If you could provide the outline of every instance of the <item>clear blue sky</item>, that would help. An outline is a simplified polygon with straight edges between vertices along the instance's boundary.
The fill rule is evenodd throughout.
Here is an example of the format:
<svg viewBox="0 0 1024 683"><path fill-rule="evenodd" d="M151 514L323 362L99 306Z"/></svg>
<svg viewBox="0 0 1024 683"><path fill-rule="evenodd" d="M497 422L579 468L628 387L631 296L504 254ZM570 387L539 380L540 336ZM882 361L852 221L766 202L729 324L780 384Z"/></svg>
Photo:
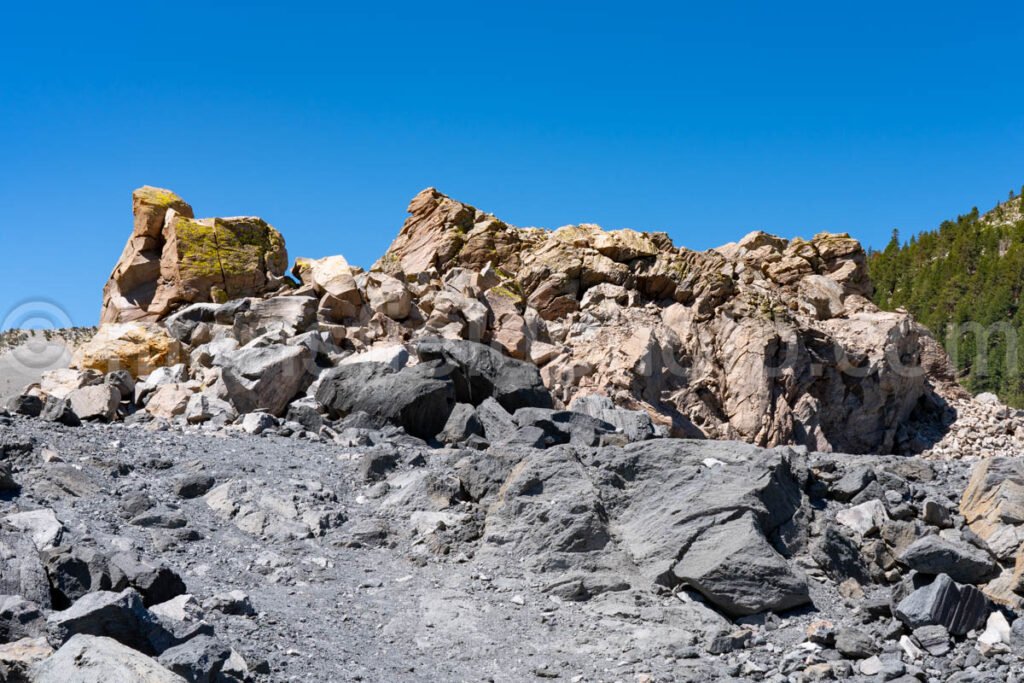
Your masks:
<svg viewBox="0 0 1024 683"><path fill-rule="evenodd" d="M869 245L884 245L893 226L910 235L977 206L987 208L1024 183L1024 10L1019 2L704 3L592 2L447 3L256 3L6 3L0 29L0 240L5 266L0 272L0 316L26 300L52 300L66 308L75 324L96 323L103 285L131 230L130 191L143 183L173 188L203 215L259 214L284 232L291 257L344 253L354 264L369 265L385 249L403 221L407 200L430 184L517 225L553 226L584 221L668 232L681 245L702 249L736 239L754 228L788 236L846 230Z"/></svg>

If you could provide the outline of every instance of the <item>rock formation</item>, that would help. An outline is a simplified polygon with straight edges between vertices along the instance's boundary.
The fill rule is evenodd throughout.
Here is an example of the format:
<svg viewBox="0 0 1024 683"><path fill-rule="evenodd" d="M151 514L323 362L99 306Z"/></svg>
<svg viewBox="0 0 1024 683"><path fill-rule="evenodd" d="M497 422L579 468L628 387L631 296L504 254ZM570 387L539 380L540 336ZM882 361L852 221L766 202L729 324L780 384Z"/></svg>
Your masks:
<svg viewBox="0 0 1024 683"><path fill-rule="evenodd" d="M921 451L939 437L934 428L945 416L945 399L960 397L945 356L928 332L905 314L881 312L869 300L871 289L860 244L845 235L819 234L812 239L787 241L756 231L738 242L702 253L675 247L666 234L604 229L586 224L549 230L516 228L430 188L418 194L409 205L410 215L393 244L368 273L338 256L297 260L293 272L299 283L281 277L286 267L283 238L260 219L193 219L190 206L170 191L142 188L134 193L135 230L104 294L104 320L162 320L192 358L191 374L202 383L243 385L230 359L211 363L224 370L218 379L200 370L229 343L245 348L272 329L284 337L259 341L264 347L307 332L320 332L320 348L276 352L294 356L286 379L263 382L279 394L264 400L250 392L237 404L238 391L218 391L242 413L265 408L277 414L319 375L314 367L304 380L296 367L319 356L330 366L345 356L437 337L477 341L537 366L557 409L592 396L606 396L616 408L646 412L662 431L679 436L741 440L763 446L797 443L815 450L872 453ZM262 357L275 351L240 349L237 354ZM78 366L102 369L103 361L92 358Z"/></svg>
<svg viewBox="0 0 1024 683"><path fill-rule="evenodd" d="M274 228L259 218L249 217L195 219L191 206L171 191L147 186L133 192L134 230L104 289L101 323L159 320L180 305L194 302L225 301L231 298L258 295L275 289L287 268L288 261L283 238Z"/></svg>

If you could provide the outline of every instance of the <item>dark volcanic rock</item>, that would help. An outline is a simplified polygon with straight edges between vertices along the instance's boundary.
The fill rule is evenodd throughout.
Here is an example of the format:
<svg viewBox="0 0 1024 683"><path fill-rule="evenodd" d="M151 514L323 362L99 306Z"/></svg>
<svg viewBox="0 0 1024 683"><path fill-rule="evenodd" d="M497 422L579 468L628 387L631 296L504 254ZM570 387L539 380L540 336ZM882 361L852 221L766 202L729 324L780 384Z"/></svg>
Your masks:
<svg viewBox="0 0 1024 683"><path fill-rule="evenodd" d="M403 427L409 434L425 439L432 438L442 431L455 404L453 387L450 381L432 378L430 369L417 367L395 372L387 365L369 362L345 364L324 373L316 393L316 400L325 407L331 417L336 419L357 411L365 413L377 427L390 423Z"/></svg>
<svg viewBox="0 0 1024 683"><path fill-rule="evenodd" d="M916 590L898 603L895 612L896 616L911 629L929 625L942 625L953 635L961 636L983 625L991 609L988 599L973 586L959 585L948 576L940 574L932 583Z"/></svg>
<svg viewBox="0 0 1024 683"><path fill-rule="evenodd" d="M494 397L510 414L523 407L552 408L552 398L542 382L538 368L532 364L510 358L483 344L461 340L430 339L420 342L416 348L417 355L421 361L443 361L455 386L456 401L478 405L489 397Z"/></svg>
<svg viewBox="0 0 1024 683"><path fill-rule="evenodd" d="M775 552L765 538L752 514L748 513L735 520L726 521L710 527L688 547L679 563L674 566L673 573L681 582L694 588L731 617L770 611L781 611L808 603L810 599L808 586L805 578L791 569L787 561Z"/></svg>
<svg viewBox="0 0 1024 683"><path fill-rule="evenodd" d="M173 637L144 606L141 595L130 587L119 593L101 591L87 594L66 610L55 612L48 618L48 629L53 642L64 644L77 634L109 637L123 644L147 654L160 654L173 643Z"/></svg>
<svg viewBox="0 0 1024 683"><path fill-rule="evenodd" d="M963 583L976 584L982 583L998 575L999 570L994 560L982 550L963 542L959 542L933 535L929 535L919 539L907 547L899 557L899 561L910 568L922 573L935 575L946 574L955 581Z"/></svg>

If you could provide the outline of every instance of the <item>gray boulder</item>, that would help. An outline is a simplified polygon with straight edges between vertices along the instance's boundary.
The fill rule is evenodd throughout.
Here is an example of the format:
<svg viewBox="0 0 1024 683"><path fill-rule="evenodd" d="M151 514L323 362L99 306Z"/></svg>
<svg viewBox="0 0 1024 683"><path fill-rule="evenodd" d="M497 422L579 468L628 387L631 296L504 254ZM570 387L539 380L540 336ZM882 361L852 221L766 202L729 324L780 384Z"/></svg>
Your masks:
<svg viewBox="0 0 1024 683"><path fill-rule="evenodd" d="M219 680L220 674L231 653L231 648L211 635L199 635L162 653L158 659L159 663L169 670L180 676L190 683L213 683Z"/></svg>
<svg viewBox="0 0 1024 683"><path fill-rule="evenodd" d="M913 629L929 625L942 625L953 635L962 636L971 630L979 628L985 623L991 607L986 597L973 586L956 584L948 575L940 574L928 585L917 589L900 601L896 607L895 614L904 624Z"/></svg>
<svg viewBox="0 0 1024 683"><path fill-rule="evenodd" d="M553 404L551 396L542 382L539 369L532 364L506 357L491 347L471 341L438 339L429 339L420 342L414 350L421 361L440 361L444 365L437 376L450 376L455 388L456 401L478 405L489 397L495 398L510 414L523 407L551 408Z"/></svg>
<svg viewBox="0 0 1024 683"><path fill-rule="evenodd" d="M497 401L493 398L486 398L476 409L476 415L483 428L484 435L490 442L494 443L508 439L517 430L517 426L509 412Z"/></svg>
<svg viewBox="0 0 1024 683"><path fill-rule="evenodd" d="M265 411L274 415L283 415L289 402L308 386L311 379L307 371L311 361L308 350L299 346L276 345L262 348L245 348L218 356L213 362L222 369L222 377L228 400L241 413Z"/></svg>
<svg viewBox="0 0 1024 683"><path fill-rule="evenodd" d="M32 669L31 678L34 683L133 683L185 683L185 679L171 672L149 657L108 637L98 637L86 634L77 634L67 640L56 653Z"/></svg>
<svg viewBox="0 0 1024 683"><path fill-rule="evenodd" d="M15 595L46 608L51 606L50 588L46 573L40 560L38 550L31 536L27 533L12 531L0 528L0 595Z"/></svg>
<svg viewBox="0 0 1024 683"><path fill-rule="evenodd" d="M20 596L0 595L0 643L11 642L23 638L32 638L46 635L46 621L39 605L26 600Z"/></svg>
<svg viewBox="0 0 1024 683"><path fill-rule="evenodd" d="M52 396L48 396L44 404L39 417L44 420L61 424L71 427L79 426L82 422L72 408L70 401L66 398L59 398Z"/></svg>
<svg viewBox="0 0 1024 683"><path fill-rule="evenodd" d="M573 411L585 414L612 425L624 434L627 440L631 442L642 441L655 437L656 429L649 415L642 411L617 408L609 397L594 394L575 398L570 407Z"/></svg>
<svg viewBox="0 0 1024 683"><path fill-rule="evenodd" d="M692 587L727 614L734 617L769 611L781 611L811 602L806 577L795 572L784 559L774 551L764 536L752 513L746 513L736 519L709 526L687 549L672 571L681 582Z"/></svg>
<svg viewBox="0 0 1024 683"><path fill-rule="evenodd" d="M465 403L456 403L443 429L437 436L437 440L443 443L454 445L463 442L472 435L483 436L484 430L473 406Z"/></svg>
<svg viewBox="0 0 1024 683"><path fill-rule="evenodd" d="M418 366L395 372L388 366L380 363L356 363L339 366L323 374L315 397L333 420L358 411L366 414L371 424L379 428L388 423L403 427L409 435L429 440L443 430L455 404L454 391L451 381L433 378L433 368Z"/></svg>
<svg viewBox="0 0 1024 683"><path fill-rule="evenodd" d="M47 620L51 643L63 645L79 634L111 638L134 649L147 654L159 654L175 643L173 637L162 625L157 618L144 607L141 595L131 587L120 592L100 591L87 594L65 610L52 613Z"/></svg>
<svg viewBox="0 0 1024 683"><path fill-rule="evenodd" d="M919 572L932 575L945 574L955 581L970 584L980 584L999 575L999 569L994 560L984 551L965 542L953 540L935 535L920 538L908 546L899 557L899 561L906 566Z"/></svg>
<svg viewBox="0 0 1024 683"><path fill-rule="evenodd" d="M163 323L170 336L188 345L192 340L192 334L201 323L214 324L216 320L216 314L219 308L219 304L207 303L195 303L179 310L166 318Z"/></svg>
<svg viewBox="0 0 1024 683"><path fill-rule="evenodd" d="M6 409L12 413L29 417L39 417L43 407L43 402L38 396L27 394L10 397L6 404Z"/></svg>

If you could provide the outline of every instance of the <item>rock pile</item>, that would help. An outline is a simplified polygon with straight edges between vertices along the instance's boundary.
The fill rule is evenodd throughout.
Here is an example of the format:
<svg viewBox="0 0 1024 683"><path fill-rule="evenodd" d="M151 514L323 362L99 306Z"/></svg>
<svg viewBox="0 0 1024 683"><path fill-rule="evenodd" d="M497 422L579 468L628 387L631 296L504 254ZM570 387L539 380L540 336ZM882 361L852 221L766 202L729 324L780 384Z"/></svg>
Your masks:
<svg viewBox="0 0 1024 683"><path fill-rule="evenodd" d="M971 398L951 400L950 405L956 415L955 421L938 442L930 447L922 454L926 457L940 459L1003 457L1014 457L1024 452L1024 412L1002 404L994 394L984 393Z"/></svg>
<svg viewBox="0 0 1024 683"><path fill-rule="evenodd" d="M82 372L124 370L143 382L146 394L100 405L85 418L123 418L140 406L156 418L225 425L257 411L278 418L301 414L315 425L314 411L332 422L348 412L372 412L372 422L397 424L426 440L437 435L455 408L443 405L445 390L416 375L440 359L419 350L427 340L478 342L537 371L551 403L530 406L564 411L591 400L610 400L610 408L645 413L659 434L745 441L759 445L798 444L815 450L859 453L918 452L930 446L948 410L943 396L953 397L946 358L930 335L905 314L880 312L871 302L861 245L845 235L822 234L807 242L752 233L738 243L701 253L675 247L665 234L605 230L586 224L554 230L520 229L428 188L409 204L410 216L384 257L367 273L338 256L295 261L294 281L282 276L285 253L281 235L258 219L191 219L191 208L172 192L144 187L134 194L135 230L104 294L104 321L131 321L105 327L76 354L74 366ZM340 408L328 405L331 383L366 380L364 396ZM425 392L386 416L378 403L388 391L411 390ZM64 374L59 383L80 389L98 380ZM64 398L47 390L56 380L47 376L35 393L41 398ZM383 360L394 373L346 366ZM175 382L153 369L174 366Z"/></svg>

